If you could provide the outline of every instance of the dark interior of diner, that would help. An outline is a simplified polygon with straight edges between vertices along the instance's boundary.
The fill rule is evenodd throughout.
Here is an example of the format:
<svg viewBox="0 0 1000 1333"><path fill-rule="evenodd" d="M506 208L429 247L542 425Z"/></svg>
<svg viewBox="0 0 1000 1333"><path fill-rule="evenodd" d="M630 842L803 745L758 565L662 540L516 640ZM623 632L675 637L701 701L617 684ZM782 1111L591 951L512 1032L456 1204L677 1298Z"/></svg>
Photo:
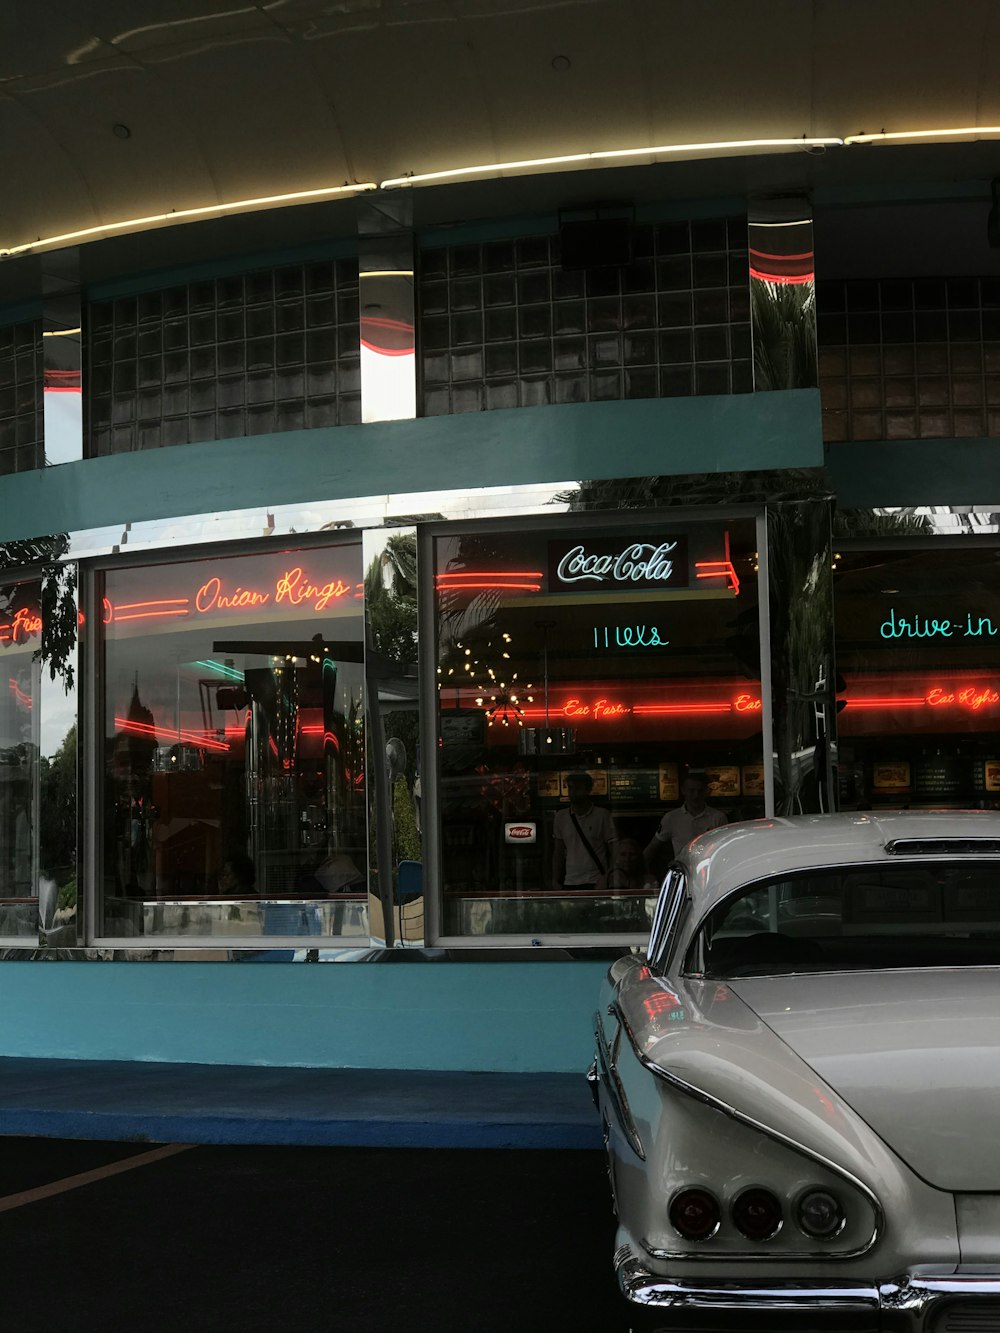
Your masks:
<svg viewBox="0 0 1000 1333"><path fill-rule="evenodd" d="M646 848L665 812L681 803L683 778L691 770L707 774L709 804L731 820L758 816L764 808L761 726L760 652L754 523L741 520L700 526L665 523L638 534L589 526L578 538L550 532L491 535L464 545L461 538L438 541L438 674L443 876L446 928L456 933L497 932L501 916L514 928L540 919L539 912L499 911L499 899L552 900L553 818L568 803L567 776L576 769L591 774L593 804L609 809L620 843ZM567 585L557 583L557 557L573 550L616 552L638 539L649 551L678 534L686 543L686 566L660 588L643 578L608 589L586 575ZM622 924L645 926L644 908L615 908ZM614 896L649 897L647 877L637 874L633 887ZM611 906L592 912L594 928L608 928ZM584 919L579 902L572 912L577 929Z"/></svg>
<svg viewBox="0 0 1000 1333"><path fill-rule="evenodd" d="M196 908L174 913L171 922L140 905L210 898L307 900L353 892L366 899L367 873L362 611L356 600L315 610L325 590L342 584L326 579L296 606L278 605L274 593L292 560L284 556L238 557L225 566L223 587L259 590L227 606L199 561L144 570L109 571L104 585L105 779L103 838L105 909L147 932L195 929ZM257 933L327 933L323 921L287 909L288 920L251 918ZM247 924L232 908L230 926Z"/></svg>
<svg viewBox="0 0 1000 1333"><path fill-rule="evenodd" d="M997 669L1000 640L1000 551L973 538L935 538L930 542L862 549L847 544L836 553L834 582L837 663L840 691L838 763L841 809L954 808L1000 808L1000 674Z"/></svg>

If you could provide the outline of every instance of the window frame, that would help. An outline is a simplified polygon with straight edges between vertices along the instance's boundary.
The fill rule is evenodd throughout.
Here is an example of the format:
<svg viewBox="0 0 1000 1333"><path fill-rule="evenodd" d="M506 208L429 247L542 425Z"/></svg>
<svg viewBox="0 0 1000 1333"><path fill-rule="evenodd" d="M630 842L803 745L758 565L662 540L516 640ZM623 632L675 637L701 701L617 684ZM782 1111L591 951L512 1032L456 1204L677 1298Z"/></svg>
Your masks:
<svg viewBox="0 0 1000 1333"><path fill-rule="evenodd" d="M84 734L84 841L82 861L85 868L85 912L79 933L79 945L100 949L140 948L196 954L221 949L229 958L257 953L310 956L320 950L343 951L370 948L373 938L371 933L373 892L370 871L373 836L370 814L366 814L365 913L368 929L364 935L260 935L212 934L132 936L104 933L104 839L106 683L104 677L104 637L100 630L86 636L81 717ZM159 546L155 548L116 553L81 562L80 597L88 624L102 626L100 611L106 573L116 570L131 570L260 556L286 551L294 553L357 545L363 581L363 529L347 528L337 532L298 533L220 543L201 542L177 547ZM366 739L368 745L369 710L367 669L362 663ZM364 628L365 605L363 596L357 607ZM203 901L215 901L220 895L204 894ZM232 904L251 900L233 897Z"/></svg>

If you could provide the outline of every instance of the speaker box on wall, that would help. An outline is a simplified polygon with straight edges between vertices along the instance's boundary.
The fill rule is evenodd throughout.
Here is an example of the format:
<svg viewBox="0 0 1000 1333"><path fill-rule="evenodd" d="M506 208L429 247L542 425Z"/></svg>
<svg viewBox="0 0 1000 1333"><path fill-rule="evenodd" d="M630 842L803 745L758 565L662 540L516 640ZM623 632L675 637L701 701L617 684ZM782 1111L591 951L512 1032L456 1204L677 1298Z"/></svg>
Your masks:
<svg viewBox="0 0 1000 1333"><path fill-rule="evenodd" d="M560 227L561 267L565 270L581 270L602 267L620 267L630 263L632 256L632 220L626 216L561 222Z"/></svg>

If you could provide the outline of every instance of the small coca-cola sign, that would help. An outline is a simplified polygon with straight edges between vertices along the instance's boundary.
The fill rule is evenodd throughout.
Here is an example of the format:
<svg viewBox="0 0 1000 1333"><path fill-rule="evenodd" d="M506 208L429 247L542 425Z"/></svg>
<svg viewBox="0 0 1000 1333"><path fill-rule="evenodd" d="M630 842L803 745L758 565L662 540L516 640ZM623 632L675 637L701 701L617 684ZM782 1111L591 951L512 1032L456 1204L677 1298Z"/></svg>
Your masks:
<svg viewBox="0 0 1000 1333"><path fill-rule="evenodd" d="M537 825L533 822L505 823L505 842L508 844L521 843L534 844L537 839Z"/></svg>

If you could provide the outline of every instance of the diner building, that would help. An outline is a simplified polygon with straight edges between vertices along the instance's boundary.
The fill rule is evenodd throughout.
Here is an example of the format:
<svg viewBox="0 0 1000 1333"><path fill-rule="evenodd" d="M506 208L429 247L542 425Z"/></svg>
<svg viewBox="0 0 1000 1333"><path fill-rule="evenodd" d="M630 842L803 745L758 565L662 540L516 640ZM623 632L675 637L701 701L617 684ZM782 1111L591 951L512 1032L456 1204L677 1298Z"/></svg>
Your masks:
<svg viewBox="0 0 1000 1333"><path fill-rule="evenodd" d="M149 25L119 32L102 4L53 26L25 14L32 45L10 47L8 179L19 183L0 233L0 994L7 1018L0 1054L221 1063L566 1072L586 1066L599 977L616 955L644 944L658 889L642 855L694 772L727 822L842 809L997 807L1000 796L1000 96L988 71L1000 60L1000 36L987 27L940 35L944 6L871 5L846 88L837 4L819 3L793 79L792 4L725 5L688 13L680 35L659 4L392 6L254 6L238 11L159 0ZM579 773L616 831L587 888L560 878L554 823ZM729 14L724 51L710 9Z"/></svg>

